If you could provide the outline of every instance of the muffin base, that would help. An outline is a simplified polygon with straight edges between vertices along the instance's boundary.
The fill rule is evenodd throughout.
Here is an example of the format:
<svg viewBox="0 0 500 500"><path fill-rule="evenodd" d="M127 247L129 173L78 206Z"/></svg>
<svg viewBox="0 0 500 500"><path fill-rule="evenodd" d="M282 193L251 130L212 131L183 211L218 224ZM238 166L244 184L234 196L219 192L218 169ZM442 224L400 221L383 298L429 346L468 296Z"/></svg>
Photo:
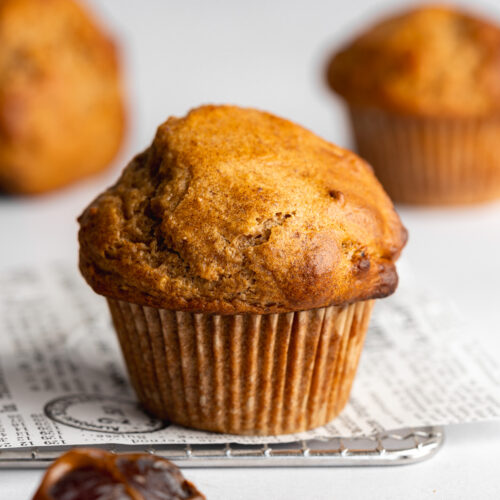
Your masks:
<svg viewBox="0 0 500 500"><path fill-rule="evenodd" d="M307 311L265 315L253 314L225 316L171 311L107 299L133 387L145 408L154 415L187 427L225 433L263 435L295 433L323 425L338 415L347 402L361 352L374 301L366 301L340 307L335 306Z"/></svg>
<svg viewBox="0 0 500 500"><path fill-rule="evenodd" d="M379 110L350 107L351 120L358 153L372 165L378 178L392 199L398 202L429 205L464 204L500 198L500 155L497 150L500 139L500 117L490 118L454 118L416 117L392 114Z"/></svg>

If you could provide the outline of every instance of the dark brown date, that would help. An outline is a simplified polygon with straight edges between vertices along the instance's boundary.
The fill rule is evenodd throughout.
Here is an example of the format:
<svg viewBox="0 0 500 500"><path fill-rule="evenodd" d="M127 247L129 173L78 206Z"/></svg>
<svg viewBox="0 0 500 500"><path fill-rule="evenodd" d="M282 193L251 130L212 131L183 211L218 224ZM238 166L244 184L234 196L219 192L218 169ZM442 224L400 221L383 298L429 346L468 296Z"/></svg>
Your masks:
<svg viewBox="0 0 500 500"><path fill-rule="evenodd" d="M115 454L96 449L75 449L65 454L53 463L46 473L38 490L32 500L204 500L205 498L190 482L186 481L177 467L169 461L153 455L141 453L133 454Z"/></svg>

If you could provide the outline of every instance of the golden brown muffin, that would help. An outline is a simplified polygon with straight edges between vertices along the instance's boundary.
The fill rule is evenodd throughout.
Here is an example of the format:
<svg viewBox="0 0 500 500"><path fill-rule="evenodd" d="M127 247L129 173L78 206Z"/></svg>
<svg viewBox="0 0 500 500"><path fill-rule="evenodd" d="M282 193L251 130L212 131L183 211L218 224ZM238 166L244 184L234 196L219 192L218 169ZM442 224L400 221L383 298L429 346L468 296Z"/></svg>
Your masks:
<svg viewBox="0 0 500 500"><path fill-rule="evenodd" d="M380 22L332 57L327 73L329 85L347 101L358 152L372 164L378 177L392 198L397 201L421 204L451 204L484 201L500 196L500 156L496 152L500 130L500 30L497 26L452 7L424 6Z"/></svg>
<svg viewBox="0 0 500 500"><path fill-rule="evenodd" d="M321 139L301 127L263 112L224 106L205 106L192 111L184 118L171 118L160 126L151 147L131 161L118 182L95 200L80 217L81 271L96 292L131 302L162 308L201 312L236 313L248 312L267 313L315 308L386 296L394 291L397 281L394 263L404 243L406 235L390 201L378 183L369 166L353 154Z"/></svg>
<svg viewBox="0 0 500 500"><path fill-rule="evenodd" d="M241 434L264 434L296 432L324 424L340 412L346 402L356 370L374 299L392 293L398 283L394 264L406 240L406 233L391 203L366 163L350 152L325 141L297 125L264 112L228 106L202 106L182 118L171 118L160 126L151 147L132 160L117 183L100 196L80 216L80 270L93 289L107 298L134 389L147 409L155 415L189 427Z"/></svg>
<svg viewBox="0 0 500 500"><path fill-rule="evenodd" d="M437 116L463 117L488 115L500 113L500 31L497 26L451 7L439 6L427 6L412 10L380 22L335 55L329 65L328 80L332 88L354 106L382 108L396 112Z"/></svg>
<svg viewBox="0 0 500 500"><path fill-rule="evenodd" d="M110 163L119 148L124 132L124 110L116 51L112 42L101 30L87 12L72 0L0 0L0 190L15 193L38 193L57 188L87 175L100 171Z"/></svg>

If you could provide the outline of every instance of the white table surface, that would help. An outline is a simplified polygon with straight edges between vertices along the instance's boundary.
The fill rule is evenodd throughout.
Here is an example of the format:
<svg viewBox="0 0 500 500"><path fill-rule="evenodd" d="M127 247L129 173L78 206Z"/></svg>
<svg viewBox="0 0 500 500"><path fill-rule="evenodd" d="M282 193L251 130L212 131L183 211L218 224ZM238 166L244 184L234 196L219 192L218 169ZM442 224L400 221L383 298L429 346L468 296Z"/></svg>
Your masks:
<svg viewBox="0 0 500 500"><path fill-rule="evenodd" d="M76 260L76 217L93 196L113 180L131 155L148 145L158 124L171 114L182 115L191 107L207 102L240 104L266 109L299 122L321 135L340 144L349 145L349 137L340 104L331 97L323 85L322 70L328 49L380 11L373 1L273 1L255 0L251 2L190 0L181 2L114 0L92 0L93 8L121 41L128 82L130 132L127 145L111 170L102 175L51 195L28 199L0 198L0 269L59 258ZM380 468L186 469L185 474L211 499L403 499L500 499L500 422L454 426L446 428L446 445L432 460L411 466ZM471 326L470 335L490 343L500 356L500 293L498 283L500 276L500 202L480 206L452 209L421 209L397 207L411 235L404 255L420 281L452 297ZM0 500L28 500L38 484L42 471L0 471ZM483 1L481 9L500 20L500 6L496 0Z"/></svg>

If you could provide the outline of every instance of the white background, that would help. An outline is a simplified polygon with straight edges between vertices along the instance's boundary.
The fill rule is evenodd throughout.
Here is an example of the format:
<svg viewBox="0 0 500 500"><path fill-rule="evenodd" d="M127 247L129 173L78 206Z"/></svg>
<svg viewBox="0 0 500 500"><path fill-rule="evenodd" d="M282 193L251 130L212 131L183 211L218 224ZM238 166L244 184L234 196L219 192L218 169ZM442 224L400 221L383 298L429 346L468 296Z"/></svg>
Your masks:
<svg viewBox="0 0 500 500"><path fill-rule="evenodd" d="M77 260L76 217L91 198L112 181L133 153L147 147L158 124L172 114L179 115L202 103L232 103L262 108L299 122L329 140L349 146L349 132L343 117L341 104L330 95L323 82L324 63L330 49L375 17L406 2L392 2L381 7L367 0L237 1L196 0L172 1L92 0L92 7L120 40L128 80L129 114L129 137L120 157L107 173L51 195L27 199L0 197L0 269L59 257ZM447 427L445 448L430 461L408 467L320 469L225 469L185 470L186 475L211 499L436 499L500 499L500 423ZM471 326L470 335L496 346L500 356L500 291L500 202L481 206L452 209L397 208L411 235L404 255L421 282L452 297ZM42 471L0 471L0 500L30 499ZM500 21L500 5L497 0L484 1L475 8ZM461 64L459 58L449 64Z"/></svg>

